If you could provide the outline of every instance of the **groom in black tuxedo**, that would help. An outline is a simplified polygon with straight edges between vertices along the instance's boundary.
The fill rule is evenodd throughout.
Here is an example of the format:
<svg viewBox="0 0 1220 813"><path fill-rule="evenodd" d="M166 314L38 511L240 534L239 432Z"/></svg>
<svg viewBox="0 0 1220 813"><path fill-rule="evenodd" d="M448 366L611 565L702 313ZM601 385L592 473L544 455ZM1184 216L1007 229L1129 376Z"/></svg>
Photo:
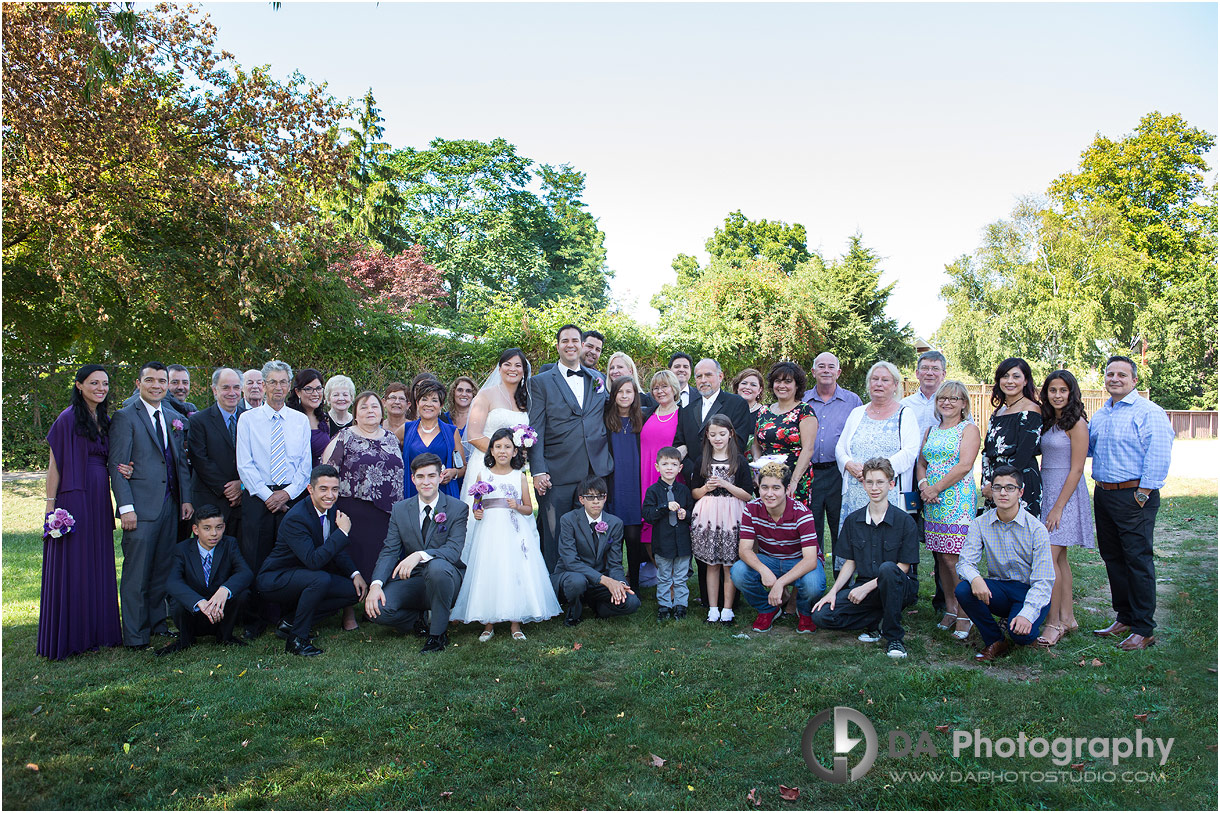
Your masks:
<svg viewBox="0 0 1220 813"><path fill-rule="evenodd" d="M385 542L374 568L365 606L367 616L376 623L392 626L405 633L411 632L422 610L430 611L429 636L421 652L441 652L448 646L449 615L458 595L466 567L460 558L465 541L468 509L462 501L439 492L443 462L434 453L422 453L410 461L411 477L418 494L393 505Z"/></svg>
<svg viewBox="0 0 1220 813"><path fill-rule="evenodd" d="M539 437L529 451L529 460L535 488L539 496L539 520L542 552L548 571L553 571L558 560L559 518L572 509L579 482L591 475L606 477L613 467L603 413L608 396L604 378L596 371L581 364L582 331L574 325L569 324L560 328L556 335L559 362L555 367L531 379L529 383L529 421Z"/></svg>

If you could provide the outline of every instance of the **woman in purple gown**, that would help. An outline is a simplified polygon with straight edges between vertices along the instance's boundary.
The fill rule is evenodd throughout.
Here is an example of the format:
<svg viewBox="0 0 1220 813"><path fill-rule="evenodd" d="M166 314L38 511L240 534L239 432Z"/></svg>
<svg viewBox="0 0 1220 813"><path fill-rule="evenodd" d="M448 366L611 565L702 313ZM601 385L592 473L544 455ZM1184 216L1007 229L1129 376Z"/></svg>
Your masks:
<svg viewBox="0 0 1220 813"><path fill-rule="evenodd" d="M323 454L323 460L339 470L340 494L337 504L339 510L348 515L352 522L348 551L365 581L372 580L372 571L386 538L392 505L402 496L404 476L404 462L397 439L392 432L382 427L383 407L380 397L372 391L364 391L357 396L354 403L355 421L339 432ZM348 630L357 629L353 609L344 610L343 627Z"/></svg>
<svg viewBox="0 0 1220 813"><path fill-rule="evenodd" d="M322 408L324 390L321 372L312 368L305 368L298 371L294 378L292 391L286 399L286 405L305 414L309 421L311 430L310 438L312 467L318 465L323 452L331 440L329 419L326 410Z"/></svg>
<svg viewBox="0 0 1220 813"><path fill-rule="evenodd" d="M71 532L57 539L45 538L36 654L57 660L79 652L121 644L113 533L114 512L110 494L107 465L109 417L108 376L101 365L86 365L77 372L69 406L58 416L46 438L50 447L45 514L60 508L69 512L76 521Z"/></svg>

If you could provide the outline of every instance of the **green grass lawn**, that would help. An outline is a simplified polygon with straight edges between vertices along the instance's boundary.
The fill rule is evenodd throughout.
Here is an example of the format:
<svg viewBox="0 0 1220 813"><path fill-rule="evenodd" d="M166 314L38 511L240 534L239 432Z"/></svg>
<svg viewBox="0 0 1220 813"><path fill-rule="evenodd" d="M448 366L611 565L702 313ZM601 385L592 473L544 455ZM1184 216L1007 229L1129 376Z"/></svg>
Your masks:
<svg viewBox="0 0 1220 813"><path fill-rule="evenodd" d="M559 621L527 626L528 642L513 642L503 629L487 645L476 642L476 625L456 631L446 654L418 655L420 642L365 623L357 633L340 632L337 617L320 624L321 658L294 658L270 635L241 650L205 644L170 658L116 649L52 663L34 656L41 555L41 482L5 483L3 489L3 795L8 808L525 808L743 809L753 788L764 809L914 808L1215 809L1217 798L1216 483L1175 479L1167 487L1158 523L1159 645L1145 653L1124 653L1084 632L1069 635L1053 652L1021 651L992 667L977 668L971 658L977 639L964 646L937 629L930 605L930 554L924 553L922 593L916 614L907 616L909 659L897 663L849 634L796 635L793 623L746 639L751 610L733 630L705 625L697 617L659 627L650 590L635 617L566 628ZM988 737L1135 737L1135 730L1175 741L1167 763L1131 758L1117 770L1150 771L1153 782L990 781L980 771L1059 771L1049 759L952 756L952 732L977 728ZM850 705L869 715L881 739L882 753L868 775L848 785L825 784L810 772L801 757L801 734L810 716L833 705ZM1074 555L1078 615L1083 631L1110 621L1105 572L1095 551ZM886 750L889 730L927 731L941 755L890 759ZM901 771L959 771L966 781L913 781ZM1112 768L1105 759L1085 757L1073 776ZM798 802L781 801L778 785L801 788Z"/></svg>

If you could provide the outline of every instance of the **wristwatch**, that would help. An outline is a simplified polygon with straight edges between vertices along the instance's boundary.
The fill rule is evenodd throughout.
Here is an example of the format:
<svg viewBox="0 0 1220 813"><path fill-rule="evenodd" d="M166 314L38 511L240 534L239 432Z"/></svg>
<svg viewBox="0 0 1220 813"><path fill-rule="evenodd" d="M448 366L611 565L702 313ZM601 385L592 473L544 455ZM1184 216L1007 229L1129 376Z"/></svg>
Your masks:
<svg viewBox="0 0 1220 813"><path fill-rule="evenodd" d="M1140 506L1143 507L1148 499L1149 495L1137 490L1135 493L1135 499Z"/></svg>

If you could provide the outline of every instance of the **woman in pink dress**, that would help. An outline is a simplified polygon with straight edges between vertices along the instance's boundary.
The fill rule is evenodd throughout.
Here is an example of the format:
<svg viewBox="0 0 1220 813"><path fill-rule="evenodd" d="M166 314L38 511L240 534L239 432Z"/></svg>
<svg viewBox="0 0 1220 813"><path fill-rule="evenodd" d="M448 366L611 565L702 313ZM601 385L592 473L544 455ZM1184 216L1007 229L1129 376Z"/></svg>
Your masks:
<svg viewBox="0 0 1220 813"><path fill-rule="evenodd" d="M669 370L663 369L654 374L650 383L650 391L657 404L656 408L649 413L640 434L640 471L641 495L652 485L660 479L655 464L657 452L662 448L673 445L678 423L678 398L681 386L676 376ZM645 521L642 526L641 541L647 552L651 553L651 525Z"/></svg>

